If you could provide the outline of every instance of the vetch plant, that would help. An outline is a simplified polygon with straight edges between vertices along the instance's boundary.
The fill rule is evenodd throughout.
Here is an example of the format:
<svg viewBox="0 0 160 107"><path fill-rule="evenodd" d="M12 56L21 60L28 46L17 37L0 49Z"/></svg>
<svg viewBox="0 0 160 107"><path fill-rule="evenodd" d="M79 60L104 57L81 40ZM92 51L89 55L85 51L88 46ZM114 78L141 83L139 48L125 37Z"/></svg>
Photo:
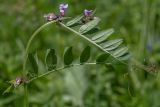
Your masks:
<svg viewBox="0 0 160 107"><path fill-rule="evenodd" d="M29 107L28 98L28 89L27 85L33 81L46 76L57 71L63 70L67 68L78 66L87 65L92 65L97 66L95 65L113 64L115 64L111 62L115 61L119 62L123 64L127 64L124 61L129 59L130 55L126 46L121 46L122 42L123 44L123 39L116 39L110 40L109 37L114 33L114 29L112 28L106 30L102 30L100 31L97 27L101 20L99 17L97 17L93 16L93 10L89 10L85 9L83 13L83 15L77 15L77 16L66 23L63 21L67 19L71 19L69 17L65 17L67 8L69 7L68 4L60 4L59 9L60 13L57 15L53 13L51 13L44 15L45 20L46 19L47 23L46 23L37 29L31 36L27 44L25 52L25 56L23 64L23 72L21 76L19 76L14 80L8 82L12 85L6 89L3 94L10 92L12 88L13 89L17 88L23 84L25 92L24 90L25 95L24 102L25 107ZM75 47L69 47L64 50L63 58L63 62L59 62L64 64L63 65L62 67L57 67L58 62L57 58L57 54L55 49L47 49L46 51L45 62L47 70L47 72L43 74L39 74L38 71L38 61L36 55L37 54L30 53L29 50L34 39L41 30L50 25L55 23L60 25L61 28L63 28L86 41L93 46L97 48L103 52L104 53L97 58L96 57L94 62L88 62L89 59L91 54L91 46L86 46L82 51L79 57L79 63L73 63L74 59L74 55L73 48ZM73 29L78 26L78 30ZM88 36L88 35L92 35L93 36ZM112 59L114 60L109 60Z"/></svg>

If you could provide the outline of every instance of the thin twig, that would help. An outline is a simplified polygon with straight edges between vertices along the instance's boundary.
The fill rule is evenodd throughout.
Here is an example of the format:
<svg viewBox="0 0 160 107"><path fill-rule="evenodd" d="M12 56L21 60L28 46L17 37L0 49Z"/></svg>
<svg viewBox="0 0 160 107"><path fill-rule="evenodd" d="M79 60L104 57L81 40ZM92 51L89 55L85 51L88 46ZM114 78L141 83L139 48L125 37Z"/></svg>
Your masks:
<svg viewBox="0 0 160 107"><path fill-rule="evenodd" d="M88 65L93 65L102 64L106 64L110 65L112 63L108 63L102 62L104 63L85 63L81 64L83 63L76 64L66 65L63 67L58 68L45 73L31 79L26 82L27 83L33 82L32 81L46 76L56 71L64 70L64 69L77 66Z"/></svg>
<svg viewBox="0 0 160 107"><path fill-rule="evenodd" d="M46 23L37 29L31 36L27 44L25 51L25 57L23 65L23 72L24 72L26 68L26 64L29 51L29 49L33 40L40 31L47 26L56 22L57 21L49 21L51 22Z"/></svg>

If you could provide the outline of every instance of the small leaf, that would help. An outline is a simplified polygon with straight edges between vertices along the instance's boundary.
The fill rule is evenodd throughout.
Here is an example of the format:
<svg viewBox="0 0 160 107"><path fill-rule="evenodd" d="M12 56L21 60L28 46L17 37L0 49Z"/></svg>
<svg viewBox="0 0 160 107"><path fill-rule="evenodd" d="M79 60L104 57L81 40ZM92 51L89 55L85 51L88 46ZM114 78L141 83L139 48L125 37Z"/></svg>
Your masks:
<svg viewBox="0 0 160 107"><path fill-rule="evenodd" d="M90 57L90 53L91 49L88 45L82 52L80 56L80 63L82 63L87 62L87 61Z"/></svg>
<svg viewBox="0 0 160 107"><path fill-rule="evenodd" d="M66 65L70 65L72 63L73 59L72 47L70 47L66 49L64 53L64 64Z"/></svg>
<svg viewBox="0 0 160 107"><path fill-rule="evenodd" d="M94 17L94 19L84 25L81 26L79 30L80 33L82 34L86 33L92 29L96 26L97 26L100 21L100 18L96 17Z"/></svg>
<svg viewBox="0 0 160 107"><path fill-rule="evenodd" d="M123 47L121 48L120 48L113 52L113 56L118 57L122 56L128 52L128 48L127 47Z"/></svg>
<svg viewBox="0 0 160 107"><path fill-rule="evenodd" d="M119 45L124 41L120 41L104 49L107 51L110 51L115 49L119 47Z"/></svg>
<svg viewBox="0 0 160 107"><path fill-rule="evenodd" d="M96 43L97 42L101 41L100 42L107 39L114 31L112 28L110 29L108 29L104 31L102 31L98 33L90 39L94 40L92 41L95 41L96 39ZM97 39L98 39L98 40L97 41Z"/></svg>
<svg viewBox="0 0 160 107"><path fill-rule="evenodd" d="M95 8L91 14L93 16L96 12L97 10Z"/></svg>
<svg viewBox="0 0 160 107"><path fill-rule="evenodd" d="M78 16L66 23L66 26L71 26L79 22L83 17L84 16L80 15Z"/></svg>
<svg viewBox="0 0 160 107"><path fill-rule="evenodd" d="M48 49L47 51L45 60L46 64L48 70L50 71L56 68L57 61L57 57L55 53L55 50L53 49Z"/></svg>
<svg viewBox="0 0 160 107"><path fill-rule="evenodd" d="M36 60L33 54L29 53L28 56L29 63L31 67L31 71L30 69L28 73L32 75L37 76L38 74L38 65Z"/></svg>
<svg viewBox="0 0 160 107"><path fill-rule="evenodd" d="M123 56L119 57L117 58L122 61L127 60L132 56L128 53L124 54Z"/></svg>
<svg viewBox="0 0 160 107"><path fill-rule="evenodd" d="M112 40L102 43L103 44L99 44L104 48L109 48L111 46L115 47L112 45L114 45L118 47L120 45L123 41L123 39L114 39L116 40ZM117 45L118 45L118 46L117 46Z"/></svg>
<svg viewBox="0 0 160 107"><path fill-rule="evenodd" d="M91 36L98 32L100 29L101 28L96 28L96 27L92 29L86 33L84 34L87 35L91 35Z"/></svg>
<svg viewBox="0 0 160 107"><path fill-rule="evenodd" d="M13 84L9 86L3 93L3 95L12 91L13 87Z"/></svg>
<svg viewBox="0 0 160 107"><path fill-rule="evenodd" d="M9 80L11 81L7 81L7 83L12 84L13 84L17 81L13 80Z"/></svg>
<svg viewBox="0 0 160 107"><path fill-rule="evenodd" d="M109 54L102 54L99 56L98 57L96 60L97 63L101 63L106 61L109 56Z"/></svg>

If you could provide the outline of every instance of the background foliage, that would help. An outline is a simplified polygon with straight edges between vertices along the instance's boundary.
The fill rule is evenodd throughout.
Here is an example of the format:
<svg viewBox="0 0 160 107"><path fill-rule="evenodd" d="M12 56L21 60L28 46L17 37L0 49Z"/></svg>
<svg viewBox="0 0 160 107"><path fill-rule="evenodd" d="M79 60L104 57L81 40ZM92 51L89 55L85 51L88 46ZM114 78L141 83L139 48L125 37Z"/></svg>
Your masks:
<svg viewBox="0 0 160 107"><path fill-rule="evenodd" d="M100 17L102 20L99 27L104 29L113 27L116 31L113 35L113 38L121 37L128 46L130 52L135 59L147 66L154 64L158 67L160 64L160 10L160 0L91 0L72 0L68 1L58 0L27 0L29 1L21 0L1 0L0 7L0 93L2 93L8 85L5 81L13 79L22 72L22 64L25 46L31 34L40 26L45 23L43 16L45 13L52 12L58 12L58 5L61 3L69 3L69 8L67 14L72 17L81 13L85 8L90 9L97 9L96 16ZM94 107L158 107L160 106L159 100L160 96L159 89L160 91L160 78L157 74L153 75L137 68L132 66L133 62L131 60L128 66L122 65L104 66L100 65L96 66L81 66L72 68L51 74L46 78L42 78L33 82L29 86L29 95L30 107L73 107L77 106ZM74 36L74 34L68 32L54 25L52 25L43 30L36 39L32 46L31 52L38 51L39 63L39 72L43 74L46 70L45 65L41 62L44 62L45 52L46 48L54 48L59 54L58 58L60 61L64 50L67 46L73 46L74 57L78 57L81 51L89 44L81 39ZM13 92L9 94L0 96L0 107L21 107L21 103L23 99L23 87L19 87ZM91 49L92 54L90 60L91 61L101 54L101 51L92 46Z"/></svg>

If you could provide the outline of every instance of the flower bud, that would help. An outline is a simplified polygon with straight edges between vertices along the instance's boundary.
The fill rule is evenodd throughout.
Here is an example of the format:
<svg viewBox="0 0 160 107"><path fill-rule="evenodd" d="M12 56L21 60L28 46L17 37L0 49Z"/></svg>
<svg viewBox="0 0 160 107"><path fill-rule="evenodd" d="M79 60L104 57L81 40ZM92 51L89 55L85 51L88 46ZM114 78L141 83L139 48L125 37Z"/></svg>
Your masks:
<svg viewBox="0 0 160 107"><path fill-rule="evenodd" d="M60 14L62 17L65 16L65 12L68 7L68 4L60 4L59 8L60 12Z"/></svg>

